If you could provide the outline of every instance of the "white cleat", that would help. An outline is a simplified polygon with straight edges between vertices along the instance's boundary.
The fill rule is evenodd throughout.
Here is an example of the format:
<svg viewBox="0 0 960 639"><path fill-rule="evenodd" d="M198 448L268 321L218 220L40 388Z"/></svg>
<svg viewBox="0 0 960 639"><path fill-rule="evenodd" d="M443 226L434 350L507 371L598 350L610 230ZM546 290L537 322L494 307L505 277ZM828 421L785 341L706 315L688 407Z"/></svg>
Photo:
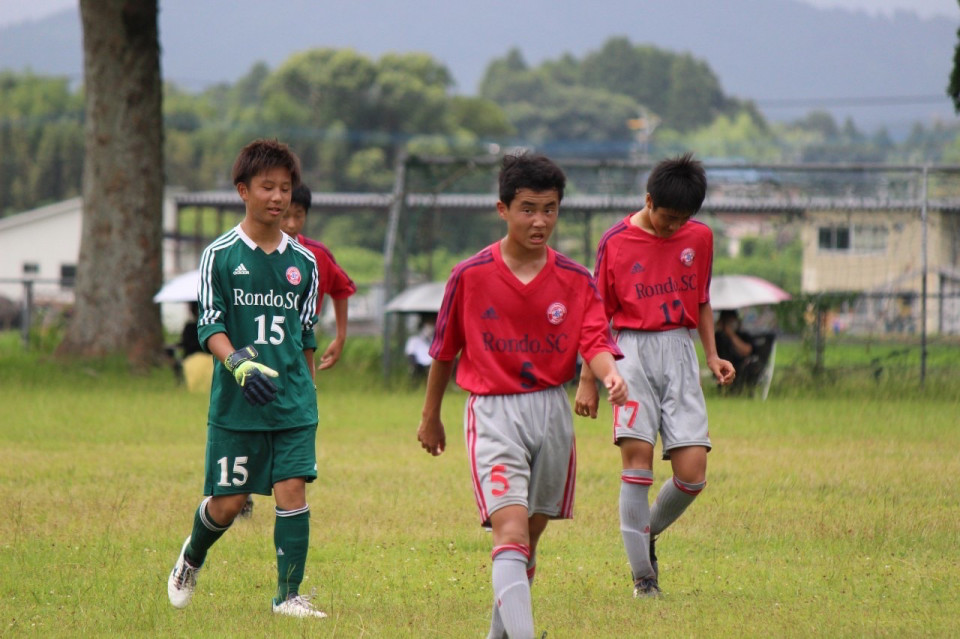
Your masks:
<svg viewBox="0 0 960 639"><path fill-rule="evenodd" d="M185 551L190 541L189 536L184 543L177 561L168 579L168 596L171 603L174 607L180 609L185 607L189 604L195 590L198 572L201 568L190 565L185 558Z"/></svg>
<svg viewBox="0 0 960 639"><path fill-rule="evenodd" d="M318 609L303 596L299 595L292 595L278 605L274 599L272 607L273 613L300 618L309 617L325 618L328 615Z"/></svg>

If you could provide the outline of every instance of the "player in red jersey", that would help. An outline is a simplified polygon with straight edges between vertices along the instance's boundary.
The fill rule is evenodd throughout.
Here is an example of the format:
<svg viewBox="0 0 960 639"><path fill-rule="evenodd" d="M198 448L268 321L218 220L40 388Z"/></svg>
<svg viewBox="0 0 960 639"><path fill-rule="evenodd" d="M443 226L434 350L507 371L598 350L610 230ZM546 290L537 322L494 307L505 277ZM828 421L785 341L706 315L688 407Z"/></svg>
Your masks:
<svg viewBox="0 0 960 639"><path fill-rule="evenodd" d="M578 351L607 389L611 403L623 404L627 390L614 361L622 355L613 340L594 281L587 270L546 245L556 223L566 177L553 162L541 155L505 156L500 174L498 212L507 224L507 236L457 265L448 281L430 353L434 360L430 370L418 438L425 451L438 456L445 449L445 430L440 418L442 399L458 354L457 383L471 393L465 405L465 432L476 500L482 524L493 527L492 579L495 598L489 637L534 637L530 586L535 570L536 545L549 520L572 517L576 458L569 399L561 385L574 376Z"/></svg>
<svg viewBox="0 0 960 639"><path fill-rule="evenodd" d="M339 359L346 339L348 315L348 298L356 292L356 286L347 274L337 263L331 251L321 242L306 237L301 233L312 201L312 194L308 187L302 184L292 191L290 206L281 219L281 229L295 239L314 254L317 262L320 280L316 307L321 308L324 294L330 295L333 303L336 326L336 336L327 347L320 358L318 370L325 370L333 367Z"/></svg>
<svg viewBox="0 0 960 639"><path fill-rule="evenodd" d="M700 209L706 193L706 176L701 164L689 154L657 164L648 180L644 208L614 225L602 238L598 247L595 277L624 356L620 369L629 386L628 402L614 408L614 440L621 452L620 528L631 567L635 597L659 596L658 569L654 547L656 536L677 519L705 486L707 454L710 448L705 402L699 380L699 366L690 330L697 329L703 346L707 365L721 385L731 383L735 374L733 365L717 356L712 309L709 299L713 246L712 232L705 224L689 219ZM658 433L662 440L663 458L672 461L673 478L662 486L652 509L647 498L653 479L653 452ZM577 415L596 417L598 400L594 374L583 367L574 407Z"/></svg>

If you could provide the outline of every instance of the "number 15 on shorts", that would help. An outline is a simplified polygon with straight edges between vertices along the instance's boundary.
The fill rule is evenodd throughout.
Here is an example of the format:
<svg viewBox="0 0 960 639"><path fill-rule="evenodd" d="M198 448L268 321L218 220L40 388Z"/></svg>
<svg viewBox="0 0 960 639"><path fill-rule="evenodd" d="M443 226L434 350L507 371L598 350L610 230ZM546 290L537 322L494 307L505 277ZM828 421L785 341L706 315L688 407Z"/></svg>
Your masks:
<svg viewBox="0 0 960 639"><path fill-rule="evenodd" d="M245 466L248 460L248 456L239 456L234 459L232 470L232 474L229 470L228 457L222 457L216 461L220 469L220 476L218 486L243 486L247 481L249 474Z"/></svg>

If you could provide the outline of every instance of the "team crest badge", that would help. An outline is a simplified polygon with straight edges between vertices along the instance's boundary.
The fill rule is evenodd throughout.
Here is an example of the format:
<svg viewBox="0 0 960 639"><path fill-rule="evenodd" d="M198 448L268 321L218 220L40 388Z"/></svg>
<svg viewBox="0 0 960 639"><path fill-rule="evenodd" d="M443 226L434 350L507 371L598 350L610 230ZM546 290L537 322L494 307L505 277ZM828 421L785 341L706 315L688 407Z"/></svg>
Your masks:
<svg viewBox="0 0 960 639"><path fill-rule="evenodd" d="M300 283L302 278L299 270L296 266L292 266L287 269L286 274L286 278L290 284L295 286Z"/></svg>
<svg viewBox="0 0 960 639"><path fill-rule="evenodd" d="M566 316L567 312L565 305L559 302L554 302L547 308L547 319L551 324L558 325L563 322Z"/></svg>
<svg viewBox="0 0 960 639"><path fill-rule="evenodd" d="M688 267L692 265L694 261L695 255L695 250L691 248L686 248L681 252L680 256L680 260L683 265Z"/></svg>

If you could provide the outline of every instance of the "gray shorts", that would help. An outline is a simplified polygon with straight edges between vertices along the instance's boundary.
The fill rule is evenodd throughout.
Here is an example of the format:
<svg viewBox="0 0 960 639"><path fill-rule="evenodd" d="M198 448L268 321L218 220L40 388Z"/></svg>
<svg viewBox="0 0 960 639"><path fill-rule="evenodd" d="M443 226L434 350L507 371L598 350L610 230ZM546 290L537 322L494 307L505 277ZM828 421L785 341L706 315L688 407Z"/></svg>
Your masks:
<svg viewBox="0 0 960 639"><path fill-rule="evenodd" d="M692 446L711 448L705 402L699 378L699 366L694 343L688 328L662 332L620 331L617 342L625 357L616 364L628 387L628 400L625 406L614 408L614 442L618 443L625 438L639 439L655 445L658 431L662 439L663 459L669 459L670 449Z"/></svg>
<svg viewBox="0 0 960 639"><path fill-rule="evenodd" d="M569 397L561 386L535 392L507 395L470 395L465 406L464 424L468 458L476 500L482 525L489 525L490 514L507 505L521 505L527 508L529 514L542 514L555 519L572 518L575 487L576 459L575 443Z"/></svg>

